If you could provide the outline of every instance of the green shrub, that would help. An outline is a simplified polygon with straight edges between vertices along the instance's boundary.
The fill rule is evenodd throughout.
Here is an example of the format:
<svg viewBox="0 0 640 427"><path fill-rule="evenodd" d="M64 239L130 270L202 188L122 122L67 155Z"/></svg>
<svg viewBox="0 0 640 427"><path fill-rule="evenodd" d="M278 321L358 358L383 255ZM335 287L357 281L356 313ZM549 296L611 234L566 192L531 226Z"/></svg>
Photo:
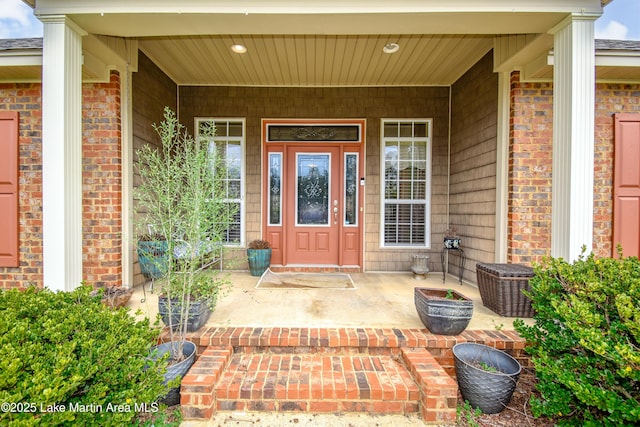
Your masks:
<svg viewBox="0 0 640 427"><path fill-rule="evenodd" d="M157 399L166 392L162 375L166 365L166 359L155 363L146 359L159 331L151 328L148 320L135 321L126 309L112 310L100 303L100 296L90 296L91 287L83 286L72 292L53 293L47 290L31 288L24 291L12 290L0 292L0 402L3 406L0 412L0 424L22 426L87 425L112 426L130 425L137 415L145 410L152 412L158 410Z"/></svg>
<svg viewBox="0 0 640 427"><path fill-rule="evenodd" d="M560 259L547 259L540 265L535 267L535 276L530 280L533 306L536 311L534 326L528 326L519 320L515 323L516 329L529 343L527 350L531 355L539 382L537 388L541 397L532 399L531 405L534 415L557 416L561 424L586 425L640 425L640 262L636 257L620 258L599 258L583 255L572 264Z"/></svg>

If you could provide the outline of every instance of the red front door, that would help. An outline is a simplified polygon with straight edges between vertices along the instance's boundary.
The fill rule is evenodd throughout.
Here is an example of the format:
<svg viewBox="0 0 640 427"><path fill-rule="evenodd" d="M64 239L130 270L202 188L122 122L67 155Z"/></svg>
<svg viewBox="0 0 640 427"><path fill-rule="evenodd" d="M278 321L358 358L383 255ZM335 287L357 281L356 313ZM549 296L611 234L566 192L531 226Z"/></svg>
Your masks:
<svg viewBox="0 0 640 427"><path fill-rule="evenodd" d="M273 267L298 268L339 268L362 269L362 250L363 188L361 184L364 145L361 138L364 121L346 121L332 120L329 124L346 123L359 129L358 138L353 140L309 141L269 141L268 136L264 136L263 179L263 227L265 238L271 242L273 250L271 263ZM304 121L305 127L294 135L334 135L333 131L318 125L316 121ZM280 126L288 126L296 121L281 121L274 120L266 123L276 123ZM263 135L269 135L268 127L263 124ZM345 132L345 139L352 135ZM294 133L287 130L287 136Z"/></svg>
<svg viewBox="0 0 640 427"><path fill-rule="evenodd" d="M288 264L339 264L339 229L338 225L340 206L339 196L341 187L338 160L340 152L337 147L289 146L286 151L289 161L286 166L287 182L285 190L286 197L284 208L286 212L285 218L286 240L285 247Z"/></svg>

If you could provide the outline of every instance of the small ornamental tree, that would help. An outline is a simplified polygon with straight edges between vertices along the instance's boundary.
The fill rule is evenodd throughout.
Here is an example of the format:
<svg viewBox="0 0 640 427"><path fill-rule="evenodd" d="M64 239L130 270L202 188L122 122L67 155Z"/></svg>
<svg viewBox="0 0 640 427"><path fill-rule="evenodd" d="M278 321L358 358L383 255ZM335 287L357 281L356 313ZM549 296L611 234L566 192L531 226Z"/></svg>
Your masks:
<svg viewBox="0 0 640 427"><path fill-rule="evenodd" d="M165 275L167 285L162 289L167 298L169 312L173 312L172 304L181 310L174 325L174 316L169 316L169 331L172 348L171 352L173 361L180 361L183 356L183 345L186 338L190 307L195 295L202 296L213 310L220 289L228 285L228 281L211 272L203 272L202 255L222 241L222 237L228 227L234 212L226 202L227 194L227 169L223 154L219 153L212 141L216 131L213 126L203 129L203 140L197 141L186 132L173 111L167 107L164 111L164 120L154 128L159 136L161 144L159 148L147 144L137 152L140 182L136 190L139 227L152 225L155 232L165 237L167 244ZM178 246L182 254L179 260L173 255Z"/></svg>
<svg viewBox="0 0 640 427"><path fill-rule="evenodd" d="M531 405L534 415L555 416L561 424L576 425L640 425L640 261L635 257L597 258L592 254L584 257L584 251L577 261L569 263L561 259L550 258L535 267L535 276L530 280L532 301L535 312L535 325L529 326L519 319L515 324L516 330L526 339L539 382L537 388L541 397L532 399Z"/></svg>

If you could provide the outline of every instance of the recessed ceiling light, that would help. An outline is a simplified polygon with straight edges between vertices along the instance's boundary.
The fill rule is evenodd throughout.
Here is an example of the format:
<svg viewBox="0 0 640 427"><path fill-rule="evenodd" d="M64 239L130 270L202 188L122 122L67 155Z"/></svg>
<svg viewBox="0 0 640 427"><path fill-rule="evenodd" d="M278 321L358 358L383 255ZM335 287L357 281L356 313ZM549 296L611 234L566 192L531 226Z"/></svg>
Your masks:
<svg viewBox="0 0 640 427"><path fill-rule="evenodd" d="M239 54L245 53L247 52L247 48L243 45L239 44L235 44L231 46L231 50L236 53L241 53Z"/></svg>
<svg viewBox="0 0 640 427"><path fill-rule="evenodd" d="M400 46L396 43L387 43L383 48L383 52L389 54L397 52L400 48Z"/></svg>

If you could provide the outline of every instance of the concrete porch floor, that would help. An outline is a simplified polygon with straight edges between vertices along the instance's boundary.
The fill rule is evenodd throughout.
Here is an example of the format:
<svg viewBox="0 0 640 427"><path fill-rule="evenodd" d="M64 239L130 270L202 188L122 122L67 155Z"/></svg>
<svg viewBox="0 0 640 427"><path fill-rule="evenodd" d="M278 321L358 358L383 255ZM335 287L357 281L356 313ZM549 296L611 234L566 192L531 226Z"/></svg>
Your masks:
<svg viewBox="0 0 640 427"><path fill-rule="evenodd" d="M221 272L231 280L232 287L220 300L205 326L282 327L360 327L383 328L424 328L416 311L414 303L414 287L425 287L455 290L474 300L474 314L466 330L512 330L515 318L503 317L483 306L477 285L465 282L461 285L455 276L448 275L443 285L441 272L428 273L426 280L416 280L411 272L382 272L350 273L356 289L255 289L260 277L251 276L248 272ZM156 282L154 292L149 291L150 282L146 283L146 299L143 303L143 286L136 287L128 305L134 313L138 308L153 320L158 313L157 298L162 282Z"/></svg>

